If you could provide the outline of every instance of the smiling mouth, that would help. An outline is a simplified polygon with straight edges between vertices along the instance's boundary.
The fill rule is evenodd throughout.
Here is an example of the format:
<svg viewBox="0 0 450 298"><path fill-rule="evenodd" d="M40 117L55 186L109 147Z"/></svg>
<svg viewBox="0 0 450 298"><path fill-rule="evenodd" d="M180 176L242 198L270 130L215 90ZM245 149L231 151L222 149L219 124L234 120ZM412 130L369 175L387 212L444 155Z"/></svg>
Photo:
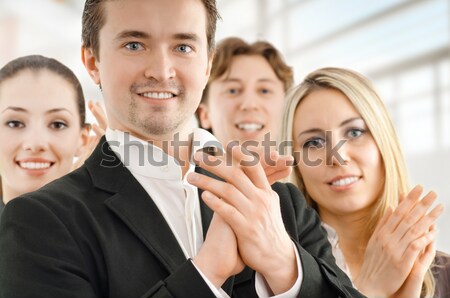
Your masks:
<svg viewBox="0 0 450 298"><path fill-rule="evenodd" d="M169 99L175 97L176 95L172 93L168 92L147 92L143 93L139 93L139 95L147 98L156 99Z"/></svg>
<svg viewBox="0 0 450 298"><path fill-rule="evenodd" d="M50 162L19 162L17 163L22 169L31 170L42 170L50 168L54 163Z"/></svg>
<svg viewBox="0 0 450 298"><path fill-rule="evenodd" d="M236 127L238 129L247 132L254 132L261 131L264 127L264 125L256 123L240 123L242 124L237 124Z"/></svg>
<svg viewBox="0 0 450 298"><path fill-rule="evenodd" d="M329 184L333 186L346 186L352 184L356 182L361 178L357 176L352 176L354 177L348 177L337 180L330 183Z"/></svg>

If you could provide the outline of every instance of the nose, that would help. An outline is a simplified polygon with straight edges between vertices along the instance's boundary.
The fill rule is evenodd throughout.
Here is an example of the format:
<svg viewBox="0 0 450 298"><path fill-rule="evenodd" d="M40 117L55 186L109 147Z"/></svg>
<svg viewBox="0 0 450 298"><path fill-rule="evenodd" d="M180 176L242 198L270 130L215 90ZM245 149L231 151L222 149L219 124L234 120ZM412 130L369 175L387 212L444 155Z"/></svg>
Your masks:
<svg viewBox="0 0 450 298"><path fill-rule="evenodd" d="M240 107L240 109L245 111L252 110L256 110L260 107L259 106L257 95L252 92L248 89L247 89L242 92L242 97Z"/></svg>
<svg viewBox="0 0 450 298"><path fill-rule="evenodd" d="M159 82L163 82L171 79L175 77L175 70L173 58L166 50L162 49L155 49L149 52L149 59L147 59L147 65L145 70L145 74L144 74L146 78L155 80Z"/></svg>
<svg viewBox="0 0 450 298"><path fill-rule="evenodd" d="M348 143L348 140L339 138L335 136L333 138L332 132L327 131L326 134L327 134L326 138L327 140L326 145L327 143L326 150L326 159L327 165L334 166L342 166L346 165L350 162L351 158L350 159L351 153L351 149Z"/></svg>
<svg viewBox="0 0 450 298"><path fill-rule="evenodd" d="M45 133L43 131L35 130L29 130L27 134L25 135L25 139L22 145L23 149L29 152L36 153L43 152L49 149L49 145L48 140Z"/></svg>

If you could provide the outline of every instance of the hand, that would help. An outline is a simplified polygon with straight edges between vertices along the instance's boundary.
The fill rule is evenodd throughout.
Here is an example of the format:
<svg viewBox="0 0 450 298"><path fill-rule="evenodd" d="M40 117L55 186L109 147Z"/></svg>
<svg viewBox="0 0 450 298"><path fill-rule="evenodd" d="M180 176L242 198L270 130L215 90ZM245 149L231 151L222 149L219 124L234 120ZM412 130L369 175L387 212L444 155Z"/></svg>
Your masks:
<svg viewBox="0 0 450 298"><path fill-rule="evenodd" d="M240 256L246 265L263 275L274 294L282 293L291 288L297 278L298 271L293 244L283 224L278 196L271 188L261 164L257 161L248 152L244 153L240 146L232 148L231 156L211 156L198 151L193 157L202 168L222 178L227 182L220 181L197 173L189 173L188 181L199 188L209 191L212 195L203 197L205 203L231 227L236 237Z"/></svg>
<svg viewBox="0 0 450 298"><path fill-rule="evenodd" d="M437 196L433 191L429 193L421 200L419 200L423 190L421 186L416 186L398 206L395 211L389 210L381 220L369 241L366 250L363 264L359 275L353 282L362 293L369 297L388 297L395 293L400 289L412 272L415 264L419 264L417 268L418 272L422 272L423 265L429 258L425 257L423 264L417 263L421 256L421 252L425 250L434 239L435 233L432 227L436 220L443 211L443 206L440 204L427 213Z"/></svg>
<svg viewBox="0 0 450 298"><path fill-rule="evenodd" d="M262 166L266 175L267 179L271 185L280 180L284 178L288 177L292 170L292 166L294 162L293 156L287 155L281 155L275 150L266 150L266 148L262 146L257 146L248 148L250 153L258 159Z"/></svg>
<svg viewBox="0 0 450 298"><path fill-rule="evenodd" d="M193 258L193 262L208 279L219 289L229 276L239 274L243 270L245 266L238 252L236 238L233 231L227 223L216 213L215 213L209 227L206 238L197 255ZM207 191L204 191L201 197L213 195Z"/></svg>
<svg viewBox="0 0 450 298"><path fill-rule="evenodd" d="M419 298L422 290L423 280L424 282L425 275L430 267L435 257L436 252L435 247L435 241L432 241L419 256L416 261L411 272L407 278L405 282L401 287L392 297L395 298L408 298L415 297ZM435 230L434 224L430 231Z"/></svg>
<svg viewBox="0 0 450 298"><path fill-rule="evenodd" d="M107 126L107 119L102 107L98 101L95 105L92 101L89 101L88 106L90 110L96 119L98 124L93 124L90 126L89 133L91 128L94 132L94 136L89 134L85 145L82 152L76 161L72 166L72 170L79 168L90 155L97 145L100 139L105 133Z"/></svg>

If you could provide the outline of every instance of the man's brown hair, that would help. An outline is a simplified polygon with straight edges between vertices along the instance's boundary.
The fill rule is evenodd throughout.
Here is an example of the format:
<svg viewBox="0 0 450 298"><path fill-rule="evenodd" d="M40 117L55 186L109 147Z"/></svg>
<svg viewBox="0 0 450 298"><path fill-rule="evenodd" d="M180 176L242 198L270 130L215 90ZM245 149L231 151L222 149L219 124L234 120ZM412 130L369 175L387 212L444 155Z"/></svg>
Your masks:
<svg viewBox="0 0 450 298"><path fill-rule="evenodd" d="M94 55L98 60L99 48L100 50L99 39L99 33L102 27L104 26L106 19L104 12L104 2L113 0L86 0L82 17L82 39L83 47L92 49ZM208 50L211 54L215 46L215 39L216 25L217 21L220 17L217 10L216 4L216 0L201 0L206 10L207 16L207 30L206 30L208 45Z"/></svg>
<svg viewBox="0 0 450 298"><path fill-rule="evenodd" d="M271 44L265 41L259 41L252 43L248 43L240 38L234 37L223 39L218 45L215 54L208 83L203 93L202 99L202 103L207 104L209 84L222 76L230 70L232 60L235 56L244 55L259 55L266 59L278 78L283 84L284 90L287 91L293 84L293 69L286 64L280 52Z"/></svg>

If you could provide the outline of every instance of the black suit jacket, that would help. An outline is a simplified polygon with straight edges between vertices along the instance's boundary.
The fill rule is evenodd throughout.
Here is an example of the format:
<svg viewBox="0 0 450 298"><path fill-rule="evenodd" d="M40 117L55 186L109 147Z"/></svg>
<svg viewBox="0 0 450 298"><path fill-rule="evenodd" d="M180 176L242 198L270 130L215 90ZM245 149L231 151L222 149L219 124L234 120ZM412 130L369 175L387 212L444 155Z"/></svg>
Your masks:
<svg viewBox="0 0 450 298"><path fill-rule="evenodd" d="M190 261L186 259L176 239L159 210L143 188L126 168L120 163L103 138L91 156L81 168L51 183L39 190L15 199L6 205L0 220L0 298L41 297L69 298L114 297L120 298L157 297L215 297ZM281 209L285 225L300 253L304 276L300 297L364 297L350 286L350 281L336 266L325 233L320 226L320 220L314 211L308 207L298 190L292 185L277 183L273 188L280 195ZM233 297L256 297L254 286L254 272L247 267L242 273L228 280L223 287ZM203 229L206 234L213 213L201 200L201 209Z"/></svg>

